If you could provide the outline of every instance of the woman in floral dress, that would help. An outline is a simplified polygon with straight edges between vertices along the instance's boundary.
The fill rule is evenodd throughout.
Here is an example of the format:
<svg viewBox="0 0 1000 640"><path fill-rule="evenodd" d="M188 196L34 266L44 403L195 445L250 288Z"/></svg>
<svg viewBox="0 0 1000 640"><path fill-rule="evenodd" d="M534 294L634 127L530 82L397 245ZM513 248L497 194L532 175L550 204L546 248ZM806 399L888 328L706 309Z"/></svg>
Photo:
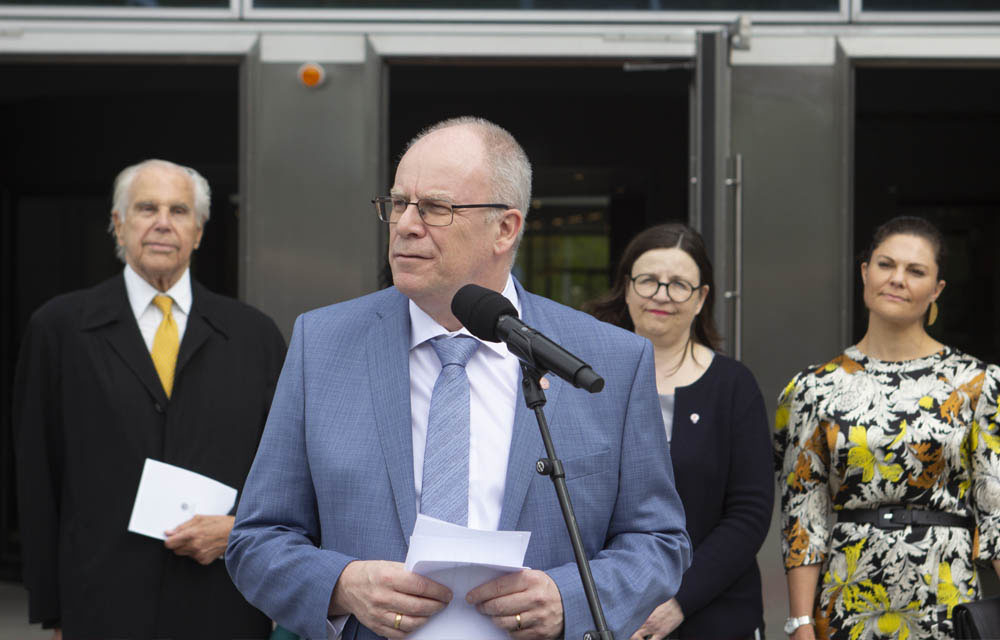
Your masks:
<svg viewBox="0 0 1000 640"><path fill-rule="evenodd" d="M808 368L794 377L781 394L776 417L775 452L782 506L782 543L789 590L790 616L785 630L794 640L831 639L951 639L953 606L980 597L975 559L990 560L1000 574L1000 420L997 403L1000 370L934 340L923 328L937 317L936 300L945 285L941 275L943 244L938 229L920 218L893 218L877 230L861 272L870 324L863 339L826 364Z"/></svg>

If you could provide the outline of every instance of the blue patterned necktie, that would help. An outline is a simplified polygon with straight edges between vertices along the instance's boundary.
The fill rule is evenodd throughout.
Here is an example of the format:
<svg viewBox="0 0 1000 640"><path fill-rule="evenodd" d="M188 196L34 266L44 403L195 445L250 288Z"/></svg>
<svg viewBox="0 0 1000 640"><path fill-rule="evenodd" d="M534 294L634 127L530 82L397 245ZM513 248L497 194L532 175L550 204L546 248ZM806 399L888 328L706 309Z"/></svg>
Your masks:
<svg viewBox="0 0 1000 640"><path fill-rule="evenodd" d="M429 516L464 526L468 523L469 452L470 444L470 387L465 365L480 345L477 339L462 335L453 337L442 336L432 339L431 343L441 361L442 369L436 381L431 395L423 469L420 512Z"/></svg>

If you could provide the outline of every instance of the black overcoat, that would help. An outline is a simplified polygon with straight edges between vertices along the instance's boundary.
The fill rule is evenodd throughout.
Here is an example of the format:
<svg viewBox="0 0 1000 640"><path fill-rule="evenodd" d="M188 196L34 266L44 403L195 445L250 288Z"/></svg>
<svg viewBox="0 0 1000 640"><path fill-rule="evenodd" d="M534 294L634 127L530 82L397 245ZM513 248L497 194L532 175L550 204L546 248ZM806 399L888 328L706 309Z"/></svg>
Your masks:
<svg viewBox="0 0 1000 640"><path fill-rule="evenodd" d="M248 604L234 587L221 560L205 566L167 550L161 541L126 531L145 458L153 458L203 474L241 490L257 448L284 356L285 343L273 320L246 304L212 293L192 279L193 302L179 352L172 398L166 397L128 301L122 274L91 288L58 296L36 311L28 324L15 376L13 417L25 584L29 591L29 620L62 627L64 640L126 638L226 639L267 637L271 625L265 616Z"/></svg>

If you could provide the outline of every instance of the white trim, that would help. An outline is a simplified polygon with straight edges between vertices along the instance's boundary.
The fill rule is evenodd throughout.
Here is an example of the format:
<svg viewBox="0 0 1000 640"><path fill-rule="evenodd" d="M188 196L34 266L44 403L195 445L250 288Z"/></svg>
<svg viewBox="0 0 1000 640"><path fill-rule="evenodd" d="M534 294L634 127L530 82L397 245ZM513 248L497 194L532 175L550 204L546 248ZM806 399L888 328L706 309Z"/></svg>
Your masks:
<svg viewBox="0 0 1000 640"><path fill-rule="evenodd" d="M848 0L849 8L849 22L855 22L861 10L861 0Z"/></svg>
<svg viewBox="0 0 1000 640"><path fill-rule="evenodd" d="M744 50L732 49L730 57L731 65L738 66L833 66L835 62L836 37L828 35L763 35L752 32L750 49Z"/></svg>
<svg viewBox="0 0 1000 640"><path fill-rule="evenodd" d="M431 35L478 35L594 36L612 39L648 40L685 38L696 31L721 29L721 25L587 24L496 24L283 22L248 21L244 20L210 21L157 20L153 21L113 20L60 20L13 18L0 18L0 42L6 37L18 37L27 32L72 34L100 32L107 33L187 33L236 34L240 33L295 34L358 34L376 36L392 36L404 34ZM826 36L863 38L908 37L934 38L943 36L1000 38L1000 25L992 24L977 25L797 24L753 24L751 30L751 50L755 38L762 36L792 37L799 36Z"/></svg>
<svg viewBox="0 0 1000 640"><path fill-rule="evenodd" d="M489 25L358 25L225 22L128 22L34 21L20 22L0 20L0 54L118 55L246 55L260 38L263 62L363 63L366 59L365 44L366 38L381 56L414 56L534 58L570 57L575 58L693 58L697 28L690 26L569 25L557 28L544 25L505 26Z"/></svg>
<svg viewBox="0 0 1000 640"><path fill-rule="evenodd" d="M363 64L366 59L366 39L364 35L356 34L337 34L321 35L311 34L263 33L261 37L260 58L262 62L273 63L300 63L304 61L320 63Z"/></svg>
<svg viewBox="0 0 1000 640"><path fill-rule="evenodd" d="M377 23L417 22L426 23L458 22L467 23L553 23L656 24L671 23L690 24L694 23L725 24L733 22L741 15L748 15L753 22L770 23L824 23L847 22L849 0L839 0L840 9L832 11L783 12L741 11L662 11L646 10L624 11L613 10L601 11L568 10L564 11L511 9L507 10L391 9L295 9L255 8L252 0L243 0L243 14L245 18L255 20L293 20L361 21Z"/></svg>
<svg viewBox="0 0 1000 640"><path fill-rule="evenodd" d="M99 7L57 6L57 1L48 6L24 5L0 5L0 18L11 17L37 17L63 19L70 18L85 18L158 19L190 19L201 20L224 19L231 20L239 18L242 5L242 0L229 0L229 8L201 8L137 7Z"/></svg>
<svg viewBox="0 0 1000 640"><path fill-rule="evenodd" d="M43 21L0 21L0 53L49 54L244 54L260 35L263 39L262 57L268 62L363 62L363 39L368 38L381 55L408 56L572 57L693 57L696 28L691 25L495 25L421 24L413 25L308 23L216 22ZM721 28L717 26L701 26L701 30Z"/></svg>
<svg viewBox="0 0 1000 640"><path fill-rule="evenodd" d="M534 24L370 23L210 21L36 20L0 19L0 53L72 54L245 55L262 33L267 40L265 55L268 61L361 61L361 44L366 37L381 56L594 57L693 58L696 31L723 28L718 25ZM861 59L868 58L996 59L1000 40L1000 25L886 25L882 24L756 25L752 26L750 50L732 52L733 65L830 65L830 38L842 41L847 55Z"/></svg>
<svg viewBox="0 0 1000 640"><path fill-rule="evenodd" d="M700 30L719 30L721 25L667 25L591 24L482 24L430 23L347 23L325 22L205 21L95 21L73 20L0 19L0 36L31 31L43 32L80 33L94 32L145 33L149 32L218 33L321 34L399 35L404 34L437 35L520 35L553 36L575 35L644 40L670 38Z"/></svg>
<svg viewBox="0 0 1000 640"><path fill-rule="evenodd" d="M94 31L90 32L38 31L16 31L5 29L0 23L0 54L59 54L134 55L246 55L257 41L257 35L252 33L222 33L212 34L136 31L128 33Z"/></svg>
<svg viewBox="0 0 1000 640"><path fill-rule="evenodd" d="M1000 11L986 11L980 12L960 11L914 12L899 11L887 12L865 11L861 9L854 14L854 20L861 23L921 23L930 24L953 23L977 24L985 22L1000 23Z"/></svg>
<svg viewBox="0 0 1000 640"><path fill-rule="evenodd" d="M657 36L631 36L623 34L604 34L578 35L551 33L544 35L487 34L473 35L447 34L372 34L369 38L375 51L382 56L502 57L573 57L578 58L601 57L629 57L638 56L680 58L692 58L695 53L695 30L690 28L684 33L662 33Z"/></svg>
<svg viewBox="0 0 1000 640"><path fill-rule="evenodd" d="M854 24L836 25L752 25L751 40L758 35L786 36L806 36L823 35L877 38L882 37L917 36L925 37L952 36L987 36L1000 37L1000 25L993 24L971 25L954 24L934 25L907 24L903 25L876 24Z"/></svg>
<svg viewBox="0 0 1000 640"><path fill-rule="evenodd" d="M927 35L923 36L885 36L876 38L866 37L841 36L838 40L846 55L852 59L935 59L946 60L969 59L1000 59L1000 38L996 35L968 35L938 36Z"/></svg>

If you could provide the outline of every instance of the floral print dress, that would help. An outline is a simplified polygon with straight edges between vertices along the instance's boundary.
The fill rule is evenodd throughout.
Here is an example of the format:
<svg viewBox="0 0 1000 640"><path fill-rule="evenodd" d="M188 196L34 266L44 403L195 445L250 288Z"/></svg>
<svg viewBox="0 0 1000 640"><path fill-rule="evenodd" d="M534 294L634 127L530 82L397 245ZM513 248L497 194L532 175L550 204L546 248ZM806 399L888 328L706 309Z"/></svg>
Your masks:
<svg viewBox="0 0 1000 640"><path fill-rule="evenodd" d="M1000 433L997 401L1000 369L947 347L932 356L901 362L876 361L852 346L829 363L798 373L781 393L776 415L775 456L782 502L782 548L786 569L822 562L814 613L818 638L857 640L891 638L899 640L951 638L953 606L979 597L975 559L1000 559ZM887 505L906 505L975 519L976 531L944 526L911 526L887 531L866 523L836 523L836 511L875 508Z"/></svg>

